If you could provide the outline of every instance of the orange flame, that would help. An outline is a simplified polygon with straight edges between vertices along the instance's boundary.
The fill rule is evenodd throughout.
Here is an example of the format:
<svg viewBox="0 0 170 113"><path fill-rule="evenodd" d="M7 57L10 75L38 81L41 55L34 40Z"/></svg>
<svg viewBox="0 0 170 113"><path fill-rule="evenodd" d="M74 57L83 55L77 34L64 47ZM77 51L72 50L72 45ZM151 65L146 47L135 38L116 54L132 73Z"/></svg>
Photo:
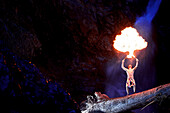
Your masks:
<svg viewBox="0 0 170 113"><path fill-rule="evenodd" d="M134 55L134 51L136 50L140 50L146 48L148 43L141 37L143 36L139 36L139 34L135 28L129 27L127 27L121 31L121 35L116 35L115 40L113 42L113 47L117 50L123 52L129 52L129 55L126 56L129 58L135 57Z"/></svg>

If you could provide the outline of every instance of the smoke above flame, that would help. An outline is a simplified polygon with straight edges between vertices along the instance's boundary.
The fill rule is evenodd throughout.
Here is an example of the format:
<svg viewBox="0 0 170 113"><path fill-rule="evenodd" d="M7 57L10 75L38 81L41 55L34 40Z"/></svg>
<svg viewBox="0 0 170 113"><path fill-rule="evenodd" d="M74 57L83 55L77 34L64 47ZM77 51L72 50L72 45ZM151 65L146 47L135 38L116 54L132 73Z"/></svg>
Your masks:
<svg viewBox="0 0 170 113"><path fill-rule="evenodd" d="M127 55L128 58L135 57L134 52L136 50L140 50L146 48L148 43L141 37L143 36L140 36L136 29L131 27L126 27L126 28L122 30L120 35L116 35L115 40L113 42L113 47L117 50L121 52L129 52L129 55Z"/></svg>

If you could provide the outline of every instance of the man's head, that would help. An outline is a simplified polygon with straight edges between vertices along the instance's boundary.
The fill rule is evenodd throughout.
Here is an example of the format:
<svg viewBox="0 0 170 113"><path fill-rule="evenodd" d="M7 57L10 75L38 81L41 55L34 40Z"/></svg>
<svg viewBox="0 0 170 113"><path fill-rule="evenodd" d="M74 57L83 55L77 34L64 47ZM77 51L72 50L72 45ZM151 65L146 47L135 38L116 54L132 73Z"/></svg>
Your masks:
<svg viewBox="0 0 170 113"><path fill-rule="evenodd" d="M128 65L128 69L132 69L132 65Z"/></svg>

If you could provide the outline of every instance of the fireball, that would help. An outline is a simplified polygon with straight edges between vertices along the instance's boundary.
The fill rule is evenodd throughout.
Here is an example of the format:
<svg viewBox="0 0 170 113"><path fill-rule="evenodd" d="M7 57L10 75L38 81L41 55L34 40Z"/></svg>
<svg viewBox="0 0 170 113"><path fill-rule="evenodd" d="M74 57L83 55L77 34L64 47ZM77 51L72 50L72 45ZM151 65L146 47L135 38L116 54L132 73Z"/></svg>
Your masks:
<svg viewBox="0 0 170 113"><path fill-rule="evenodd" d="M148 43L141 37L143 36L140 36L136 29L131 27L126 27L126 28L122 30L120 35L116 35L115 40L113 42L113 47L117 50L121 52L128 52L130 53L126 56L129 58L135 57L134 52L136 50L140 50L146 48Z"/></svg>

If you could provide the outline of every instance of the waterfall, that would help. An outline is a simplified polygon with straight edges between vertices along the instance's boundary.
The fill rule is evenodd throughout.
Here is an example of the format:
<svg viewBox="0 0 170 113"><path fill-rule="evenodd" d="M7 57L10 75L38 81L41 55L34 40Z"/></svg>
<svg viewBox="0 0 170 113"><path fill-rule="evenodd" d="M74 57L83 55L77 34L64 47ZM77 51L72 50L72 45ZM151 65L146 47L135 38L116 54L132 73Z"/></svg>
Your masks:
<svg viewBox="0 0 170 113"><path fill-rule="evenodd" d="M137 18L136 23L135 21L135 25L136 25L141 22L148 21L150 23L151 23L157 12L159 8L161 1L162 0L150 0L147 6L146 11L143 15L143 16Z"/></svg>
<svg viewBox="0 0 170 113"><path fill-rule="evenodd" d="M154 18L159 8L161 1L162 0L150 0L147 6L146 11L141 17L137 17L136 21L134 25L134 26L142 37L148 42L148 46L144 51L139 53L137 56L140 60L139 65L139 67L134 76L135 76L136 81L137 85L137 90L140 91L152 88L153 87L155 87L156 83L156 75L155 58L155 52L157 48L155 43L153 39L154 38L152 32L152 21ZM135 112L145 113L152 112L156 112L152 106L148 106L144 111L135 110Z"/></svg>
<svg viewBox="0 0 170 113"><path fill-rule="evenodd" d="M142 16L138 17L137 18L135 23L134 26L143 37L148 40L151 40L152 36L151 37L152 27L152 21L156 14L159 8L161 1L162 0L150 0L147 6L146 11Z"/></svg>

